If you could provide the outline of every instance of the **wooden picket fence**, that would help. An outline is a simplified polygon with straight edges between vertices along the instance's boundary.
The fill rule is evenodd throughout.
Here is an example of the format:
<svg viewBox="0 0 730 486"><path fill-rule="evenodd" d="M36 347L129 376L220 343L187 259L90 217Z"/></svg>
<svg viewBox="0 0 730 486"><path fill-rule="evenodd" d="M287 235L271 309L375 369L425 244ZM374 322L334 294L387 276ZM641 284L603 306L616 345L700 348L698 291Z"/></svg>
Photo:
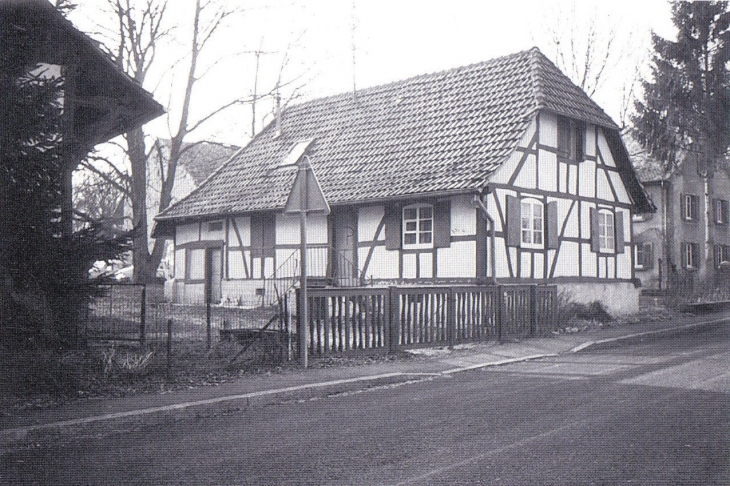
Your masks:
<svg viewBox="0 0 730 486"><path fill-rule="evenodd" d="M454 345L462 343L541 335L554 331L557 312L557 287L538 285L501 285L495 286L409 287L331 289L309 289L308 294L309 352L313 355L327 355L353 353L375 354L422 346Z"/></svg>

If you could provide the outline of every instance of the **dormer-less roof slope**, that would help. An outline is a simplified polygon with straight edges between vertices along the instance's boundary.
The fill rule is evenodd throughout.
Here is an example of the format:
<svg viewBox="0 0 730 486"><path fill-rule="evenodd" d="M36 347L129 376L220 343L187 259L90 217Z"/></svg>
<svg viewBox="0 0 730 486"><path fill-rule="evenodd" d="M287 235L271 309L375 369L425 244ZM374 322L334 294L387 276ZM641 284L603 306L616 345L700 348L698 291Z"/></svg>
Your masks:
<svg viewBox="0 0 730 486"><path fill-rule="evenodd" d="M313 140L307 151L323 191L330 205L358 203L423 195L433 196L480 191L489 177L513 152L537 110L545 109L614 130L616 126L608 115L566 77L537 48L526 51L481 63L358 91L356 97L351 93L315 100L288 109L282 113L280 137L274 121L194 192L159 215L157 220L190 219L226 214L238 214L262 210L277 210L284 207L296 170L291 168L277 168L297 142Z"/></svg>

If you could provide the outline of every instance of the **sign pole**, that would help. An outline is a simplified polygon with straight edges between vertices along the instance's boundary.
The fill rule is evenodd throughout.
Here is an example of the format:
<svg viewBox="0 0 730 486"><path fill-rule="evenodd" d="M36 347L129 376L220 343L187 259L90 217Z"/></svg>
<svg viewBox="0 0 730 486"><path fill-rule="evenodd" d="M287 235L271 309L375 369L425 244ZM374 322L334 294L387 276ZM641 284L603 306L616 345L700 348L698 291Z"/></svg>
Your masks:
<svg viewBox="0 0 730 486"><path fill-rule="evenodd" d="M307 273L307 191L301 191L301 202L302 208L300 212L300 262L301 268L300 275L301 309L299 309L300 317L299 342L300 360L300 364L307 369L308 365L308 335L309 331L308 314ZM305 188L307 173L303 163L300 170L304 178Z"/></svg>
<svg viewBox="0 0 730 486"><path fill-rule="evenodd" d="M330 214L330 208L314 173L308 156L304 155L299 162L299 169L294 181L284 209L284 214L300 214L300 299L298 303L299 325L299 346L300 364L306 368L308 363L309 326L308 315L307 274L307 213L311 212L324 215Z"/></svg>

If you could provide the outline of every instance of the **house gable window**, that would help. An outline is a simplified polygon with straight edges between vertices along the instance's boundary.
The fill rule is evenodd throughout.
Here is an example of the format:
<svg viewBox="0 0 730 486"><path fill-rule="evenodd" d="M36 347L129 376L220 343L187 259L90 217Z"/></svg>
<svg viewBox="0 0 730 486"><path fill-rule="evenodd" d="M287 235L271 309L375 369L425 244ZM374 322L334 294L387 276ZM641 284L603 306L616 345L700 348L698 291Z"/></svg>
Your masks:
<svg viewBox="0 0 730 486"><path fill-rule="evenodd" d="M520 242L522 247L527 248L544 248L544 208L543 203L535 199L521 199L521 238Z"/></svg>
<svg viewBox="0 0 730 486"><path fill-rule="evenodd" d="M730 202L726 200L716 199L715 202L715 223L719 225L726 225L729 223L730 215Z"/></svg>
<svg viewBox="0 0 730 486"><path fill-rule="evenodd" d="M603 254L615 254L624 252L624 231L623 214L622 212L604 208L591 208L590 212L591 242L591 251Z"/></svg>
<svg viewBox="0 0 730 486"><path fill-rule="evenodd" d="M423 204L407 206L403 208L402 217L402 229L403 233L402 238L403 244L403 248L429 248L433 247L434 212L432 205Z"/></svg>
<svg viewBox="0 0 730 486"><path fill-rule="evenodd" d="M682 195L682 216L684 220L689 221L699 221L699 196L687 194Z"/></svg>
<svg viewBox="0 0 730 486"><path fill-rule="evenodd" d="M650 241L649 243L638 243L635 247L635 268L639 270L648 270L653 268L653 245Z"/></svg>
<svg viewBox="0 0 730 486"><path fill-rule="evenodd" d="M558 155L565 159L573 161L583 161L585 153L584 149L585 145L585 128L584 124L572 119L558 115L557 122L558 146Z"/></svg>
<svg viewBox="0 0 730 486"><path fill-rule="evenodd" d="M686 242L682 244L682 264L683 268L688 269L695 269L699 268L699 245L696 243L688 243Z"/></svg>

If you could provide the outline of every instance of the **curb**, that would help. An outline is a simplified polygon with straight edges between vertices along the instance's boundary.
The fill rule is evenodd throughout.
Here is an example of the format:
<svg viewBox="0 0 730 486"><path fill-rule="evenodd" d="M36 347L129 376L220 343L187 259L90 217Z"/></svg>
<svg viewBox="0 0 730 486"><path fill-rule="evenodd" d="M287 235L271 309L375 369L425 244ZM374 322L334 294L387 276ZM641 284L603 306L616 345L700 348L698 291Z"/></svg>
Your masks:
<svg viewBox="0 0 730 486"><path fill-rule="evenodd" d="M674 337L694 334L715 329L727 324L730 320L729 318L724 318L716 320L703 322L654 331L651 331L595 341L588 341L577 346L568 351L568 353L576 353L587 349L596 350L613 348L621 345L632 344L651 341L669 337Z"/></svg>

